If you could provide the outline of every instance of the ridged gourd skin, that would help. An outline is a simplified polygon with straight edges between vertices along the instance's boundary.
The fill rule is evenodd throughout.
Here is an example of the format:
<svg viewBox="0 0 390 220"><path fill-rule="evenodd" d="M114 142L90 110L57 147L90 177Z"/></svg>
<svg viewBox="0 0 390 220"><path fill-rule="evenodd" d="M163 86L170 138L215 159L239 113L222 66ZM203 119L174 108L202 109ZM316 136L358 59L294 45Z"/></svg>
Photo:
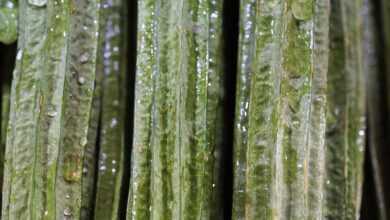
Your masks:
<svg viewBox="0 0 390 220"><path fill-rule="evenodd" d="M222 0L167 0L147 0L138 2L138 36L135 95L134 130L130 186L127 215L128 220L143 219L221 219L221 210L218 191L221 182L217 179L220 162L222 119L223 81L222 62Z"/></svg>
<svg viewBox="0 0 390 220"><path fill-rule="evenodd" d="M98 73L100 78L101 96L101 115L99 129L99 160L97 166L96 201L95 199L94 219L110 219L114 220L119 219L124 211L120 210L121 194L123 185L124 163L125 152L124 137L125 111L127 90L125 91L126 86L127 54L127 42L126 38L127 34L127 5L126 0L103 0L100 19L100 30L98 68Z"/></svg>
<svg viewBox="0 0 390 220"><path fill-rule="evenodd" d="M330 48L327 97L328 99L327 109L326 152L326 173L325 198L326 201L324 213L326 219L358 219L360 211L362 185L363 177L363 166L365 139L365 78L363 73L362 58L362 36L363 38L361 17L362 7L362 0L344 1L331 0L331 5L330 28Z"/></svg>
<svg viewBox="0 0 390 220"><path fill-rule="evenodd" d="M325 122L328 51L329 0L278 0L266 1L242 0L240 8L240 25L239 46L234 137L234 158L233 219L320 219L323 215L323 190L325 170Z"/></svg>
<svg viewBox="0 0 390 220"><path fill-rule="evenodd" d="M17 38L17 12L18 14L17 4L16 0L1 0L0 3L0 43L6 44L10 44L15 42Z"/></svg>
<svg viewBox="0 0 390 220"><path fill-rule="evenodd" d="M60 0L27 0L19 2L19 14L18 51L16 57L16 63L11 90L10 118L8 127L4 177L2 219L80 219L82 162L87 139L91 106L94 87L99 13L97 0L86 1Z"/></svg>

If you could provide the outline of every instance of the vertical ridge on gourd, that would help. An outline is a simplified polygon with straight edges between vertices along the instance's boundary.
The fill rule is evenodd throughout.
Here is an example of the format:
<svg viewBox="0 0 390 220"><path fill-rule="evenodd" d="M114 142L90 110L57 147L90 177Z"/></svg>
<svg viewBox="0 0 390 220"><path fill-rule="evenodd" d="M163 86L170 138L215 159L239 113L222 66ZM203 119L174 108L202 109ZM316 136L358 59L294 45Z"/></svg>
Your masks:
<svg viewBox="0 0 390 220"><path fill-rule="evenodd" d="M209 218L217 218L219 210L216 192L219 183L216 178L220 143L219 135L221 120L221 108L223 76L221 65L222 58L221 53L222 1L139 1L138 38L138 51L136 83L136 94L132 169L128 213L128 219L170 219L174 217L182 219Z"/></svg>
<svg viewBox="0 0 390 220"><path fill-rule="evenodd" d="M41 70L44 69L44 54L46 43L43 39L46 31L46 7L37 7L22 0L19 5L19 9L23 15L19 17L20 25L23 27L19 33L17 60L16 63L11 91L10 122L9 120L5 160L5 175L4 177L2 219L21 219L38 218L43 214L42 205L44 204L43 199L38 197L37 183L41 183L45 177L36 175L36 170L41 168L44 164L41 160L38 165L37 160L42 159L40 154L45 146L38 146L39 129L40 115L39 111L40 107L39 99L40 95L40 79L44 77Z"/></svg>
<svg viewBox="0 0 390 220"><path fill-rule="evenodd" d="M233 219L293 219L322 218L322 188L324 169L324 151L325 113L326 99L325 95L327 66L327 47L329 2L325 0L311 1L287 1L241 1L239 68L238 76L234 152L234 165L235 179L233 195Z"/></svg>
<svg viewBox="0 0 390 220"><path fill-rule="evenodd" d="M356 219L359 217L361 194L362 177L365 128L365 106L364 79L362 69L362 62L361 25L360 14L362 5L360 0L352 1L331 1L330 34L330 53L327 97L328 101L327 112L326 151L326 180L325 195L326 201L324 213L326 218L335 219Z"/></svg>
<svg viewBox="0 0 390 220"><path fill-rule="evenodd" d="M88 142L88 133L94 89L96 62L98 41L100 0L95 0L91 1L69 1L69 31L62 34L67 37L69 42L68 53L66 58L67 62L64 86L62 115L61 136L55 189L56 191L56 218L61 219L80 219L82 199L82 166L84 158L84 152Z"/></svg>
<svg viewBox="0 0 390 220"><path fill-rule="evenodd" d="M126 60L122 58L126 55L126 29L125 25L127 24L126 19L126 5L125 1L119 0L114 1L103 1L102 5L100 30L102 34L100 42L99 54L102 64L100 72L103 75L102 86L103 93L102 98L102 112L100 130L98 173L95 208L95 219L119 219L119 205L122 185L124 156L124 138L123 133L124 123L125 91L124 91L126 80Z"/></svg>
<svg viewBox="0 0 390 220"><path fill-rule="evenodd" d="M95 201L97 173L97 169L96 165L98 160L97 155L98 149L99 151L98 145L99 131L101 119L102 103L102 93L103 93L101 84L104 76L102 71L103 71L102 64L103 66L102 56L97 56L96 71L94 87L94 92L91 107L90 117L88 131L87 139L87 143L84 154L82 176L82 197L81 212L80 219L91 219L93 214ZM98 46L98 52L100 49Z"/></svg>
<svg viewBox="0 0 390 220"><path fill-rule="evenodd" d="M271 219L274 214L272 200L272 194L275 176L274 165L274 148L276 137L277 105L278 107L280 77L279 73L278 60L280 44L280 31L282 8L282 1L278 0L268 1L260 1L247 0L241 1L238 72L237 80L236 109L234 148L234 178L233 201L233 219Z"/></svg>

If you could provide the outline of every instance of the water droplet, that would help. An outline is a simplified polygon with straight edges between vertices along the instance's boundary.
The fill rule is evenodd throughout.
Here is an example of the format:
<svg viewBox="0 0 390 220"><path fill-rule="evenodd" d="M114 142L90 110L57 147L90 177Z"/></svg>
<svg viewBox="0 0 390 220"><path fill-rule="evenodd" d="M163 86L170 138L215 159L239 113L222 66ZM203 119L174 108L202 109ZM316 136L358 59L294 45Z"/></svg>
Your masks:
<svg viewBox="0 0 390 220"><path fill-rule="evenodd" d="M46 114L50 117L54 117L57 116L58 113L55 111L50 111Z"/></svg>
<svg viewBox="0 0 390 220"><path fill-rule="evenodd" d="M70 199L70 195L68 194L66 194L65 198L68 199Z"/></svg>
<svg viewBox="0 0 390 220"><path fill-rule="evenodd" d="M102 165L104 166L100 166L99 169L99 170L104 171L106 170L106 166Z"/></svg>
<svg viewBox="0 0 390 220"><path fill-rule="evenodd" d="M21 60L22 59L23 51L24 50L19 50L16 57L17 60Z"/></svg>
<svg viewBox="0 0 390 220"><path fill-rule="evenodd" d="M48 215L48 211L46 210L44 213L45 217L46 216Z"/></svg>
<svg viewBox="0 0 390 220"><path fill-rule="evenodd" d="M118 122L116 118L113 118L111 121L110 127L113 128L117 125Z"/></svg>
<svg viewBox="0 0 390 220"><path fill-rule="evenodd" d="M86 63L87 62L89 58L89 54L86 52L84 53L80 56L80 57L79 61L82 63Z"/></svg>
<svg viewBox="0 0 390 220"><path fill-rule="evenodd" d="M330 184L330 180L327 180L326 183L328 186Z"/></svg>
<svg viewBox="0 0 390 220"><path fill-rule="evenodd" d="M85 83L86 79L84 77L80 76L78 79L78 83L81 85L83 85Z"/></svg>
<svg viewBox="0 0 390 220"><path fill-rule="evenodd" d="M302 164L298 164L298 168L302 168Z"/></svg>
<svg viewBox="0 0 390 220"><path fill-rule="evenodd" d="M47 0L28 0L28 3L34 6L38 7L42 7L46 5L47 4Z"/></svg>
<svg viewBox="0 0 390 220"><path fill-rule="evenodd" d="M11 9L14 8L14 3L10 1L7 1L6 3L6 7Z"/></svg>
<svg viewBox="0 0 390 220"><path fill-rule="evenodd" d="M83 169L83 174L87 174L88 172L88 170L85 166Z"/></svg>
<svg viewBox="0 0 390 220"><path fill-rule="evenodd" d="M112 160L112 164L116 164L116 161L114 160Z"/></svg>
<svg viewBox="0 0 390 220"><path fill-rule="evenodd" d="M65 217L66 216L71 216L72 215L71 210L68 206L67 208L65 208L63 213Z"/></svg>
<svg viewBox="0 0 390 220"><path fill-rule="evenodd" d="M116 169L114 167L112 170L112 173L115 173L116 171Z"/></svg>
<svg viewBox="0 0 390 220"><path fill-rule="evenodd" d="M215 188L215 184L212 184L212 187Z"/></svg>
<svg viewBox="0 0 390 220"><path fill-rule="evenodd" d="M365 135L365 131L363 130L359 130L359 136L364 136Z"/></svg>
<svg viewBox="0 0 390 220"><path fill-rule="evenodd" d="M86 137L82 137L84 138L81 138L80 143L81 146L85 146L86 145L88 141Z"/></svg>

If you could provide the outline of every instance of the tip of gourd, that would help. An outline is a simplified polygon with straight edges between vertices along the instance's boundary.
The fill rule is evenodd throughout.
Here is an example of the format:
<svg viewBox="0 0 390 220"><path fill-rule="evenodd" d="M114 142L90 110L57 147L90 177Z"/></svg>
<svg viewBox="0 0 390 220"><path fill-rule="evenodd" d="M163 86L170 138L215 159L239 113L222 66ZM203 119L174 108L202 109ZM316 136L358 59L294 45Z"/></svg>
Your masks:
<svg viewBox="0 0 390 220"><path fill-rule="evenodd" d="M16 41L17 37L17 9L13 8L1 8L0 11L0 42L6 44L10 44Z"/></svg>

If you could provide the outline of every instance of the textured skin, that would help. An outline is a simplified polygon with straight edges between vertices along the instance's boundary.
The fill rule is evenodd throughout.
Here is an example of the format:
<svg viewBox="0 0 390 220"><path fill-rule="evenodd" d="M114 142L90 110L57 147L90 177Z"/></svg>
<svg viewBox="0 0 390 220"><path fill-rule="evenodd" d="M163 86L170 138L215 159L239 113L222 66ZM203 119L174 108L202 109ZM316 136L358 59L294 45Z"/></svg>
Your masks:
<svg viewBox="0 0 390 220"><path fill-rule="evenodd" d="M194 0L188 1L179 0L159 1L138 1L138 41L134 133L130 190L127 219L217 219L220 215L217 190L220 183L216 179L219 160L220 136L223 75L221 65L222 58L221 53L222 1L207 0L203 1Z"/></svg>
<svg viewBox="0 0 390 220"><path fill-rule="evenodd" d="M16 0L1 0L0 3L0 42L6 44L10 44L16 41L17 37L17 16L18 8L17 10Z"/></svg>
<svg viewBox="0 0 390 220"><path fill-rule="evenodd" d="M125 78L127 61L126 58L126 24L126 3L122 0L103 0L101 4L105 6L101 10L101 37L99 45L99 74L102 74L102 111L100 129L98 172L94 219L110 219L114 220L119 219L119 205L121 198L124 158L124 127L125 117L124 112L126 92L124 90L126 81Z"/></svg>
<svg viewBox="0 0 390 220"><path fill-rule="evenodd" d="M5 7L1 8L0 6L0 42L6 44L10 44L16 41L17 37L17 9L15 8L7 8Z"/></svg>
<svg viewBox="0 0 390 220"><path fill-rule="evenodd" d="M361 6L361 0L356 0L352 1L332 1L330 25L330 53L327 97L328 97L326 144L326 168L327 172L325 192L326 203L325 214L325 219L358 219L360 210L362 178L362 168L365 139L365 129L364 125L365 121L365 104L364 81L362 66L361 22L360 18Z"/></svg>
<svg viewBox="0 0 390 220"><path fill-rule="evenodd" d="M57 169L56 194L56 218L75 219L80 219L81 195L81 189L82 161L84 157L84 150L88 141L87 137L89 124L95 77L96 59L99 23L99 11L98 7L99 1L76 1L72 0L70 3L70 24L69 41L71 42L67 59L68 63L66 70L66 74L64 86L62 127L62 131L59 156L58 161L59 169Z"/></svg>
<svg viewBox="0 0 390 220"><path fill-rule="evenodd" d="M95 74L95 57L97 42L96 34L98 10L96 1L80 1L69 0L58 1L30 0L20 2L19 8L20 12L19 20L18 53L11 91L10 122L8 128L5 169L5 177L3 191L3 208L2 219L79 219L81 198L81 165L86 142ZM86 50L90 53L87 60L83 55ZM87 27L90 31L84 31L83 26Z"/></svg>
<svg viewBox="0 0 390 220"><path fill-rule="evenodd" d="M328 0L306 1L279 0L265 1L241 0L240 38L235 130L234 153L233 219L322 219L324 169L325 119L326 97L325 98L328 51L328 32L329 4Z"/></svg>

